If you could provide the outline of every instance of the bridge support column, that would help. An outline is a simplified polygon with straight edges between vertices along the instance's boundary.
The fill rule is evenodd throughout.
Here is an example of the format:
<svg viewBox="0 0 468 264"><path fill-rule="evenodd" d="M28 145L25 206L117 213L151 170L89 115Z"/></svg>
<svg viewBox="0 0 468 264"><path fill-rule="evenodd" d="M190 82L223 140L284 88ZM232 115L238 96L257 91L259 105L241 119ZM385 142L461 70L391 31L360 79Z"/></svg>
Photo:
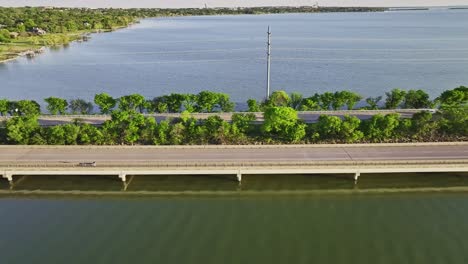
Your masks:
<svg viewBox="0 0 468 264"><path fill-rule="evenodd" d="M356 172L354 175L354 179L355 183L357 183L360 176L360 172Z"/></svg>
<svg viewBox="0 0 468 264"><path fill-rule="evenodd" d="M126 174L122 172L119 174L119 177L122 181L124 184L126 181Z"/></svg>
<svg viewBox="0 0 468 264"><path fill-rule="evenodd" d="M242 175L240 169L237 174L237 179L240 184L242 181Z"/></svg>
<svg viewBox="0 0 468 264"><path fill-rule="evenodd" d="M3 175L3 178L7 179L11 185L13 182L13 174L9 172L7 172L5 171Z"/></svg>

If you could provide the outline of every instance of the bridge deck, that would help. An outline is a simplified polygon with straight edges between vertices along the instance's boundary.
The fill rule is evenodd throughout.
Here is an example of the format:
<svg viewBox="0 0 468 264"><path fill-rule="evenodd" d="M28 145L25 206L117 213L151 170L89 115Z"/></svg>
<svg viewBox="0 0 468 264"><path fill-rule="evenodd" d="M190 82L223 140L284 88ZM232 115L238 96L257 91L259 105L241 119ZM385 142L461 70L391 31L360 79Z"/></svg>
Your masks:
<svg viewBox="0 0 468 264"><path fill-rule="evenodd" d="M372 145L339 145L263 146L222 146L200 147L42 147L0 146L0 174L11 180L13 175L118 175L124 181L126 175L178 174L236 174L240 180L241 174L353 173L357 177L361 173L424 172L437 172L468 171L468 143L458 143L456 144L394 144ZM79 166L84 162L96 162L96 166Z"/></svg>

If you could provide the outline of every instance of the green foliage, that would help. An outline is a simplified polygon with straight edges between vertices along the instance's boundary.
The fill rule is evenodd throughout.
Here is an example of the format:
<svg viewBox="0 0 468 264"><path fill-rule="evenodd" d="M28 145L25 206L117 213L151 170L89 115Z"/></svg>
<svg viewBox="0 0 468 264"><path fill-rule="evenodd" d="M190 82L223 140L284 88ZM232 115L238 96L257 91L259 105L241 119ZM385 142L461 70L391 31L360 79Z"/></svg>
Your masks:
<svg viewBox="0 0 468 264"><path fill-rule="evenodd" d="M146 125L145 118L142 114L137 112L133 110L127 111L112 111L112 120L106 121L103 125L103 129L104 141L109 144L130 144L132 145L139 140L140 133L140 129Z"/></svg>
<svg viewBox="0 0 468 264"><path fill-rule="evenodd" d="M326 92L322 94L319 97L321 105L321 108L324 110L329 110L335 100L335 94L330 92ZM338 105L338 103L335 103L335 105Z"/></svg>
<svg viewBox="0 0 468 264"><path fill-rule="evenodd" d="M426 111L422 111L413 115L411 119L411 125L410 129L412 138L420 140L423 139L433 139L434 134L437 132L438 127L438 123L433 120L433 116L432 113Z"/></svg>
<svg viewBox="0 0 468 264"><path fill-rule="evenodd" d="M73 114L77 114L88 115L92 113L94 108L93 104L82 99L74 99L70 101L69 107L72 113Z"/></svg>
<svg viewBox="0 0 468 264"><path fill-rule="evenodd" d="M404 101L404 108L408 108L408 109L412 108L417 109L426 108L430 108L434 105L433 104L429 98L429 96L425 91L421 90L411 90L406 93Z"/></svg>
<svg viewBox="0 0 468 264"><path fill-rule="evenodd" d="M264 121L262 129L266 134L272 137L276 138L290 142L297 142L303 139L305 135L305 126L298 118L297 111L289 107L270 107L265 110L264 116Z"/></svg>
<svg viewBox="0 0 468 264"><path fill-rule="evenodd" d="M61 115L65 114L68 104L68 103L65 99L54 97L49 97L43 100L48 104L47 107L48 112L53 115L61 114Z"/></svg>
<svg viewBox="0 0 468 264"><path fill-rule="evenodd" d="M352 116L345 116L343 120L337 116L321 115L317 123L312 125L311 140L325 140L338 141L346 143L352 143L361 140L364 136L362 132L359 130L361 122L359 118Z"/></svg>
<svg viewBox="0 0 468 264"><path fill-rule="evenodd" d="M284 91L280 91L275 91L273 92L265 103L265 106L270 107L286 107L290 105L291 101L288 94Z"/></svg>
<svg viewBox="0 0 468 264"><path fill-rule="evenodd" d="M294 92L290 94L290 107L296 110L300 110L302 104L303 98L302 94L295 92Z"/></svg>
<svg viewBox="0 0 468 264"><path fill-rule="evenodd" d="M249 99L247 102L248 107L248 111L251 112L261 112L261 108L256 100L252 99Z"/></svg>
<svg viewBox="0 0 468 264"><path fill-rule="evenodd" d="M12 103L9 107L15 107L14 109L10 109L10 112L13 113L12 115L36 116L41 113L40 109L40 105L35 101L31 100L19 100L21 101L13 102L9 102Z"/></svg>
<svg viewBox="0 0 468 264"><path fill-rule="evenodd" d="M80 129L80 131L77 138L77 143L81 145L101 145L103 142L103 135L100 129L92 125L88 124L81 124Z"/></svg>
<svg viewBox="0 0 468 264"><path fill-rule="evenodd" d="M369 105L369 109L372 110L377 110L379 108L378 105L381 100L382 100L382 96L377 96L379 97L369 97L366 99L366 103Z"/></svg>
<svg viewBox="0 0 468 264"><path fill-rule="evenodd" d="M214 109L219 100L218 101L218 97L217 93L212 92L208 91L203 91L198 94L197 99L197 111L200 112L213 112Z"/></svg>
<svg viewBox="0 0 468 264"><path fill-rule="evenodd" d="M80 132L80 128L78 125L72 124L67 124L63 125L60 125L49 127L46 132L48 141L46 142L50 145L75 145L77 144L77 140Z"/></svg>
<svg viewBox="0 0 468 264"><path fill-rule="evenodd" d="M306 98L302 100L300 110L303 111L309 111L320 110L321 108L320 101L320 97L317 93L313 96L308 98Z"/></svg>
<svg viewBox="0 0 468 264"><path fill-rule="evenodd" d="M169 139L170 137L171 126L170 125L168 121L162 121L156 126L156 130L153 139L153 143L156 145L166 145L170 143Z"/></svg>
<svg viewBox="0 0 468 264"><path fill-rule="evenodd" d="M144 110L146 105L146 100L142 95L138 94L133 94L131 95L124 96L120 98L119 99L119 110L122 111L136 111L138 110L142 114Z"/></svg>
<svg viewBox="0 0 468 264"><path fill-rule="evenodd" d="M441 132L446 135L450 135L465 136L465 138L468 134L468 105L462 105L460 106L445 106L441 108L441 120L439 121Z"/></svg>
<svg viewBox="0 0 468 264"><path fill-rule="evenodd" d="M396 132L397 127L398 129L399 123L400 115L395 113L391 114L385 115L378 114L373 116L368 120L363 121L361 126L361 130L364 134L365 138L373 142L381 142L388 141L394 139Z"/></svg>
<svg viewBox="0 0 468 264"><path fill-rule="evenodd" d="M9 101L6 99L0 99L0 116L6 116L8 112L9 108Z"/></svg>
<svg viewBox="0 0 468 264"><path fill-rule="evenodd" d="M28 116L20 116L14 117L10 119L6 122L6 133L8 142L15 144L24 145L30 144L33 137L35 133L36 133L40 130L39 123L37 117L38 116L30 115Z"/></svg>
<svg viewBox="0 0 468 264"><path fill-rule="evenodd" d="M11 42L10 33L7 29L0 29L0 43L7 43Z"/></svg>
<svg viewBox="0 0 468 264"><path fill-rule="evenodd" d="M109 114L112 109L116 106L117 101L112 97L106 93L102 93L100 94L96 94L94 98L94 103L99 107L102 114Z"/></svg>
<svg viewBox="0 0 468 264"><path fill-rule="evenodd" d="M405 91L398 89L394 89L389 92L386 92L386 96L387 96L385 103L385 108L388 109L394 109L398 108L402 104L404 99L405 99L406 91Z"/></svg>
<svg viewBox="0 0 468 264"><path fill-rule="evenodd" d="M446 90L435 100L443 106L452 106L463 105L468 103L468 87L462 86L459 87L452 90Z"/></svg>

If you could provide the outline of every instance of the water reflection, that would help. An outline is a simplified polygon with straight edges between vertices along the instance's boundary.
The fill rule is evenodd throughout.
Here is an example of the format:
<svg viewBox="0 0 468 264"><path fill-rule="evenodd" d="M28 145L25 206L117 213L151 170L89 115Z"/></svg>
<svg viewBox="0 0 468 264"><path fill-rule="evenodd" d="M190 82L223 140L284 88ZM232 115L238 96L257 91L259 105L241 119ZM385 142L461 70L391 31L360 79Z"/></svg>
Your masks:
<svg viewBox="0 0 468 264"><path fill-rule="evenodd" d="M370 174L362 175L356 184L350 175L244 175L241 183L237 182L236 177L231 175L157 176L127 176L127 184L123 184L116 176L16 176L12 187L4 178L0 182L0 190L7 194L8 190L19 191L33 191L37 192L44 191L79 192L84 194L88 192L111 193L121 192L126 193L185 193L210 193L214 194L245 193L287 193L315 191L348 191L359 190L363 191L384 189L389 190L431 188L468 187L468 173L421 173L417 174Z"/></svg>

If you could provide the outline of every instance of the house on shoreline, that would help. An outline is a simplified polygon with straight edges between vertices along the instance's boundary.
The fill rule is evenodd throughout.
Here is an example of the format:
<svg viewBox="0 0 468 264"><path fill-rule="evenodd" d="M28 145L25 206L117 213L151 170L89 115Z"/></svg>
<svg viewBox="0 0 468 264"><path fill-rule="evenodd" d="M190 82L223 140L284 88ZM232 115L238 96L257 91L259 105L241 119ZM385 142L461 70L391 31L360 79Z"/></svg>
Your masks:
<svg viewBox="0 0 468 264"><path fill-rule="evenodd" d="M29 32L36 35L46 35L47 33L46 31L42 29L37 27L33 27L31 31Z"/></svg>

